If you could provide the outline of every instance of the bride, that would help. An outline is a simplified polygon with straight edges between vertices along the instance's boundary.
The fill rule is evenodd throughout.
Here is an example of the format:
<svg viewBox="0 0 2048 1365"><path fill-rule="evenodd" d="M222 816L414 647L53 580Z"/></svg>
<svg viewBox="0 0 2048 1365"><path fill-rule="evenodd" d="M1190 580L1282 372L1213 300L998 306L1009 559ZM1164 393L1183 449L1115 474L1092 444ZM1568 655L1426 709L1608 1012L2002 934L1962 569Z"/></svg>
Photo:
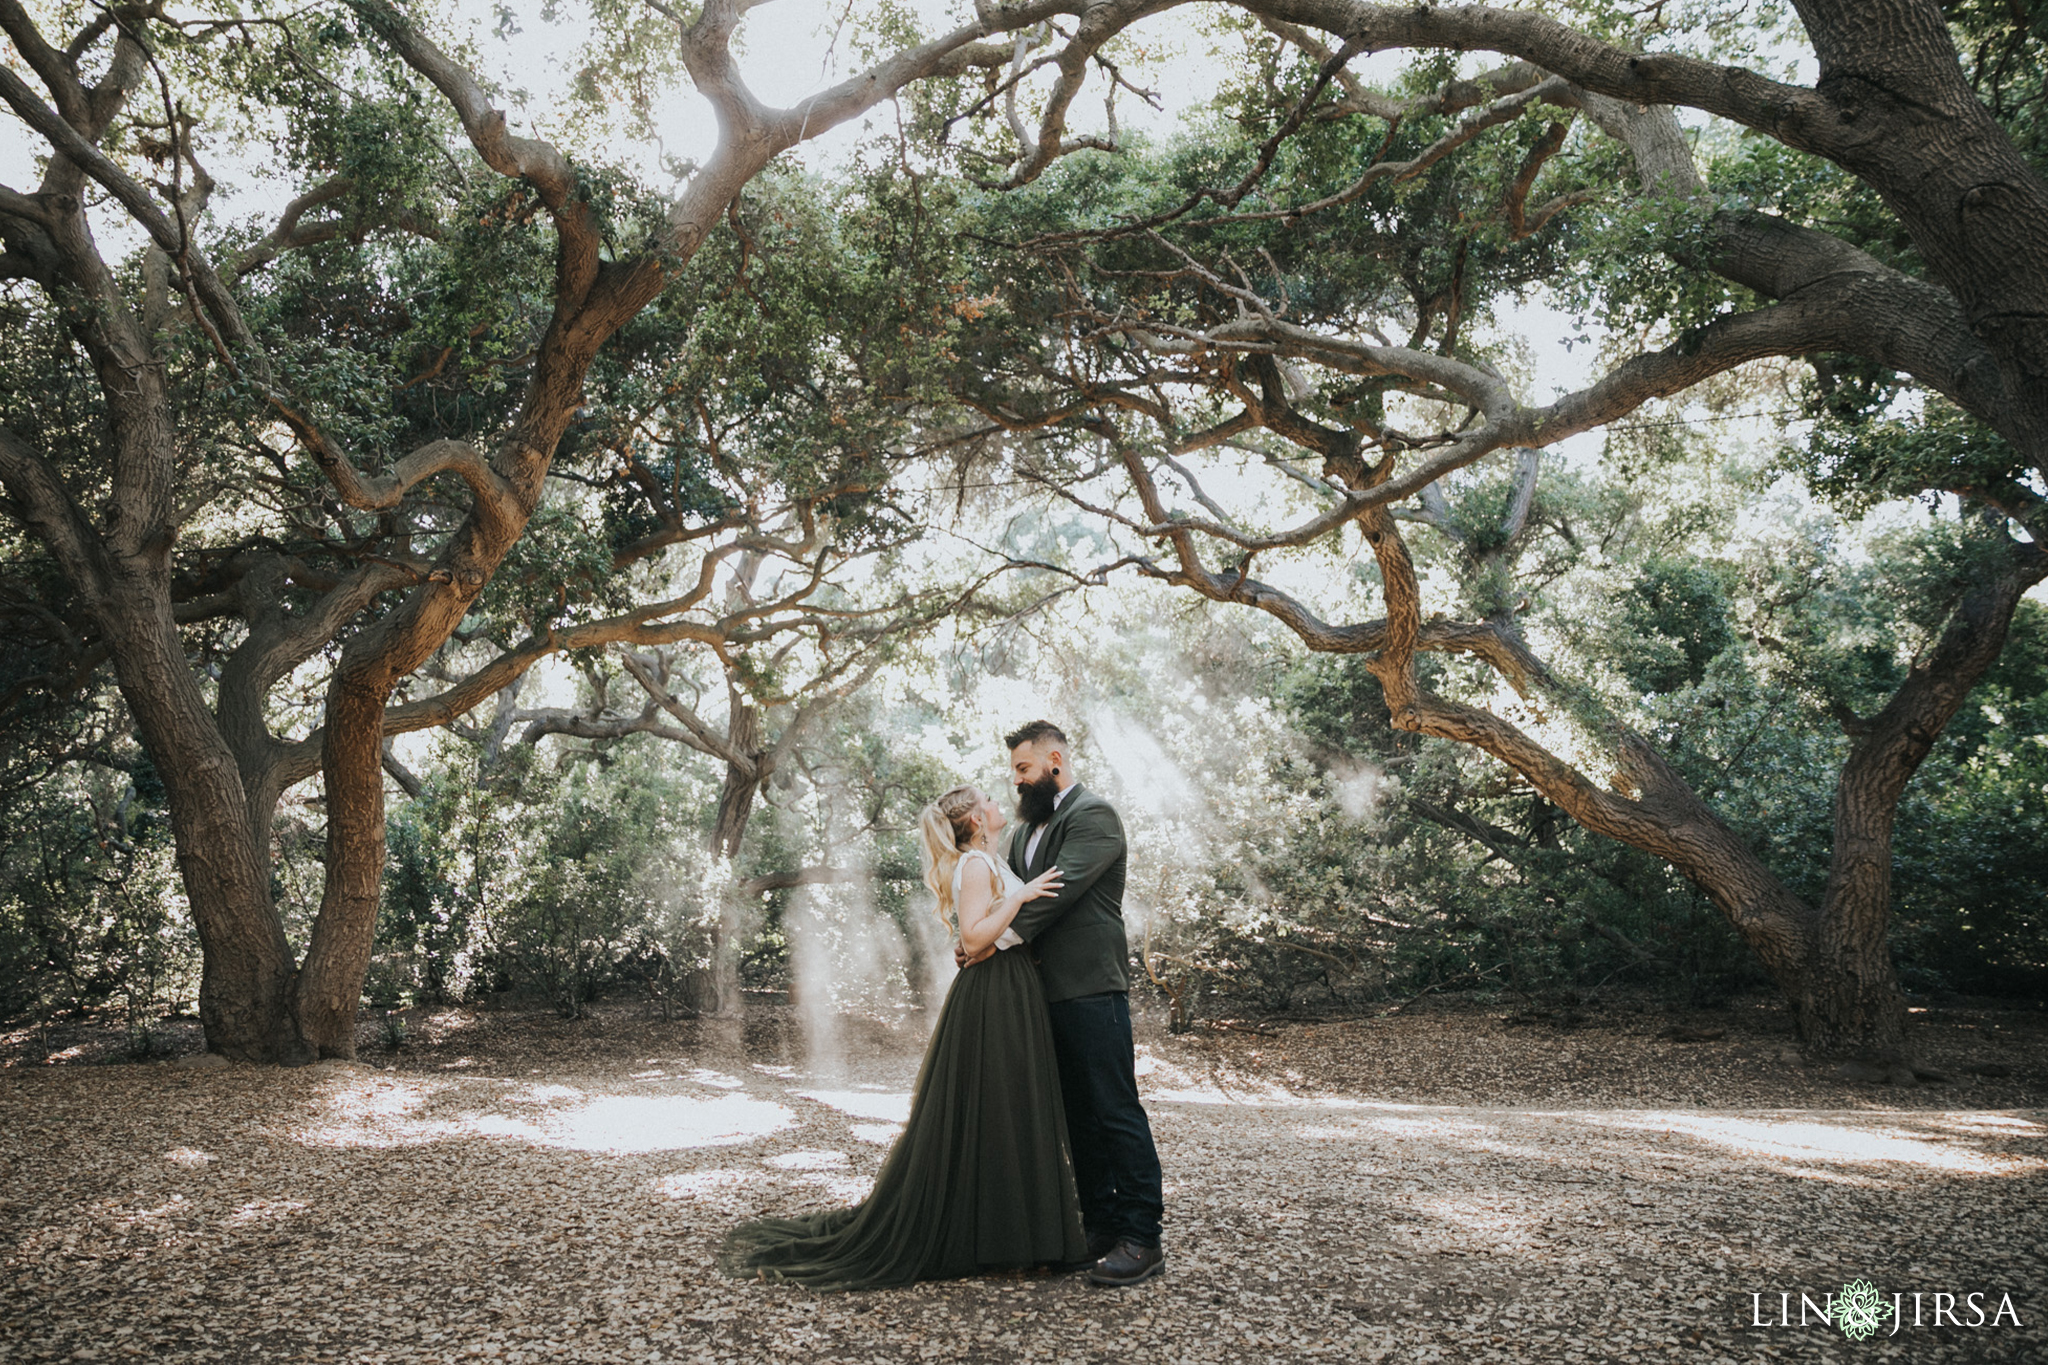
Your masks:
<svg viewBox="0 0 2048 1365"><path fill-rule="evenodd" d="M961 970L947 993L916 1079L908 1123L887 1156L871 1193L861 1204L798 1217L757 1219L729 1233L716 1259L727 1274L791 1280L819 1290L883 1287L1045 1264L1070 1268L1089 1263L1073 1175L1057 1065L1037 968L1026 951L1006 951ZM925 881L937 898L939 914L970 955L997 941L1024 902L1056 894L1062 885L1057 865L1026 884L993 851L1005 819L996 804L971 785L947 791L921 812L919 827Z"/></svg>

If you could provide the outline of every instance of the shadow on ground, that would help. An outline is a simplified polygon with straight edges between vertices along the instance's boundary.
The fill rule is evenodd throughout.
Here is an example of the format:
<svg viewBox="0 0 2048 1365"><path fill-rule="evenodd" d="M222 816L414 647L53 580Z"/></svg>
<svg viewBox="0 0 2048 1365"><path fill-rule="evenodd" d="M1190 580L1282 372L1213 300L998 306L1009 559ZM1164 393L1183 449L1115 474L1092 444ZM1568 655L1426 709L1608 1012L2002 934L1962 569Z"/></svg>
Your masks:
<svg viewBox="0 0 2048 1365"><path fill-rule="evenodd" d="M1142 1080L1167 1174L1169 1274L1134 1291L1095 1290L1077 1276L1011 1276L833 1296L714 1275L709 1256L723 1230L744 1216L849 1202L863 1195L907 1107L922 1022L845 1020L834 1073L809 1071L787 1007L757 1001L745 1021L648 1022L621 1011L577 1024L450 1011L422 1021L418 1049L295 1071L143 1065L1 1070L0 1351L8 1360L705 1361L1786 1360L2028 1361L2045 1357L2048 1113L2037 1106L1976 1107L1967 1088L1840 1092L1810 1078L1804 1103L1653 1102L1718 1084L1747 1096L1739 1035L1723 1068L1654 1040L1654 1029L1544 1038L1481 1014L1323 1025L1265 1036L1171 1036L1143 1021ZM1619 1056L1652 1102L1592 1103L1563 1083L1484 1086L1488 1066L1565 1053L1596 1082ZM1817 1313L1853 1279L1901 1309L1858 1342ZM1427 1076L1465 1102L1428 1102ZM2023 1086L2037 1057L2017 1047ZM1763 1073L1792 1070L1768 1048Z"/></svg>

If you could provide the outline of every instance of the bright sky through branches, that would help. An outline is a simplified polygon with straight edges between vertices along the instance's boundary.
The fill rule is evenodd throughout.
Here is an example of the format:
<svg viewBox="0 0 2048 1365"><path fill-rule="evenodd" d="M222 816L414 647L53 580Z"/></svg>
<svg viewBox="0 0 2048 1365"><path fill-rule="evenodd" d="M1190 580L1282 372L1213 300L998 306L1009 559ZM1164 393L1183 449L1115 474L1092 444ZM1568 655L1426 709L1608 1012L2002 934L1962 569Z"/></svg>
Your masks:
<svg viewBox="0 0 2048 1365"><path fill-rule="evenodd" d="M610 132L570 131L573 85L589 57L593 21L583 0L454 0L432 24L446 46L468 50L486 80L498 86L514 128L623 162L656 185L668 177L663 165L707 160L719 132L711 106L680 76L652 101L658 143L634 138L621 122ZM739 70L757 99L773 107L791 107L856 73L863 63L862 22L877 9L872 0L768 0L747 12L733 46ZM1164 141L1212 98L1227 69L1205 9L1171 11L1138 24L1114 48L1130 83L1157 93L1157 109L1121 91L1116 115L1121 129ZM1527 399L1541 403L1592 380L1601 329L1559 313L1539 293L1524 304L1502 300L1498 331L1526 341ZM225 129L199 151L219 183L212 207L217 218L272 218L303 185L271 176L260 133L248 148L232 147ZM862 140L894 137L895 108L888 103L785 154L822 173L844 166ZM902 0L928 36L957 27L973 12L968 0ZM27 189L38 180L32 139L0 139L0 183ZM1103 83L1096 72L1069 114L1073 132L1104 132ZM1370 82L1389 82L1407 59L1406 53L1390 51L1358 58L1352 68ZM1604 438L1595 431L1562 443L1558 453L1571 461L1596 458ZM99 229L110 240L133 234L127 222L109 219ZM1487 64L1486 54L1467 54L1466 65L1474 71ZM10 45L2 50L10 66L23 67ZM1767 440L1768 421L1756 434Z"/></svg>
<svg viewBox="0 0 2048 1365"><path fill-rule="evenodd" d="M481 75L504 91L512 125L518 132L561 138L573 82L586 59L591 23L586 4L529 0L454 0L437 27L446 44L472 43ZM739 70L757 98L769 106L790 107L857 72L860 65L858 40L861 13L874 7L864 0L770 0L747 13L734 45ZM1119 127L1163 140L1212 97L1225 72L1200 12L1178 11L1138 24L1118 46L1128 79L1158 96L1156 110L1125 91L1117 101ZM683 78L654 105L659 144L636 147L621 127L605 151L659 184L663 157L702 163L716 144L717 124L712 108ZM200 155L219 184L212 207L218 217L273 217L302 185L269 177L263 152L202 141ZM1568 320L1538 304L1503 319L1532 343L1533 398L1586 382L1592 347L1564 348ZM786 154L821 172L843 165L862 138L893 135L893 108L887 104ZM40 180L34 140L0 139L0 183L23 190ZM906 0L929 35L958 26L972 7L958 0ZM1101 132L1107 124L1098 77L1074 105L1069 119L1075 132ZM1403 53L1390 52L1359 58L1352 67L1370 80L1390 77L1403 62ZM129 234L129 224L108 220L100 229L109 236ZM9 65L28 74L10 44L0 49Z"/></svg>

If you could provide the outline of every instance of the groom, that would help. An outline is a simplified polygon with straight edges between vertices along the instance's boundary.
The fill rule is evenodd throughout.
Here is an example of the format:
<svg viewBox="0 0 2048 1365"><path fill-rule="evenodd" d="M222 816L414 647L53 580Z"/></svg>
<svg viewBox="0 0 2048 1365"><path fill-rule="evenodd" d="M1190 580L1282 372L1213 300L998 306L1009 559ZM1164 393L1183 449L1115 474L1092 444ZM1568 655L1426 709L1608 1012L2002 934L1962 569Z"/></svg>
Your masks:
<svg viewBox="0 0 2048 1365"><path fill-rule="evenodd" d="M1138 1097L1128 1000L1127 943L1121 909L1127 854L1120 819L1107 801L1075 782L1068 739L1057 726L1040 719L1006 737L1019 797L1019 827L1010 842L1011 869L1027 881L1057 864L1064 888L1054 896L1025 903L997 944L971 959L955 955L961 966L1014 944L1030 943L1041 974L1059 1069L1077 1189L1094 1264L1088 1276L1093 1283L1120 1286L1140 1283L1164 1270L1160 1238L1163 1209L1161 1172L1147 1117Z"/></svg>

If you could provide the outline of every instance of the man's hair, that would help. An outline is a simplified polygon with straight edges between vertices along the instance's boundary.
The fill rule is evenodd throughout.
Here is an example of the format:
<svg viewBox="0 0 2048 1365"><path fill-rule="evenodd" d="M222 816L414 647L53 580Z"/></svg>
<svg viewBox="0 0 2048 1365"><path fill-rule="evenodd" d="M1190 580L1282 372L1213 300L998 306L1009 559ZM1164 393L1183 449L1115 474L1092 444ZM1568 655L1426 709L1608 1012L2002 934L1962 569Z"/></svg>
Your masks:
<svg viewBox="0 0 2048 1365"><path fill-rule="evenodd" d="M1070 745L1068 738L1059 727L1046 720L1036 720L1025 725L1005 737L1006 748L1011 751L1027 743L1043 743L1048 740L1055 741L1064 748Z"/></svg>

